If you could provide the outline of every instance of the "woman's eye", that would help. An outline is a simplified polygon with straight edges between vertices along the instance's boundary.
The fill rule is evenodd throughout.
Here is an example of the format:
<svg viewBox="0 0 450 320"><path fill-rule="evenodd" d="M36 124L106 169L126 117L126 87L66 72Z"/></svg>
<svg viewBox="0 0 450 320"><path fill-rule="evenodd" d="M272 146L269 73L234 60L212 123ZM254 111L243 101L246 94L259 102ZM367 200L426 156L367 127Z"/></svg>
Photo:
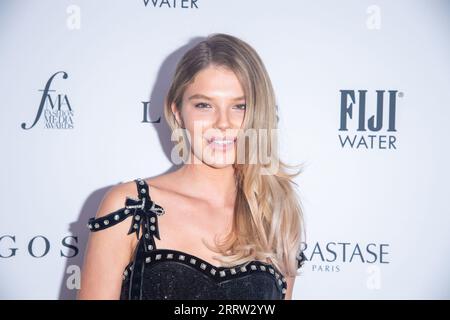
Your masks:
<svg viewBox="0 0 450 320"><path fill-rule="evenodd" d="M204 109L210 108L210 106L206 103L198 103L194 106L197 108ZM245 104L241 104L234 107L239 110L244 110L246 109L246 105Z"/></svg>
<svg viewBox="0 0 450 320"><path fill-rule="evenodd" d="M194 106L197 108L203 109L208 108L208 104L203 103L199 103Z"/></svg>

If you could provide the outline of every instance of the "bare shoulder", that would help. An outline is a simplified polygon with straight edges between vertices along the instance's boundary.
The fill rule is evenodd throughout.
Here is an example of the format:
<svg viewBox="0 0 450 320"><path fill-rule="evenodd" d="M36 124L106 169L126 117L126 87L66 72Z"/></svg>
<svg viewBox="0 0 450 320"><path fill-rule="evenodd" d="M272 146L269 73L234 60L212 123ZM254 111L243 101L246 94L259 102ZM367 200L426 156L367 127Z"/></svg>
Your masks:
<svg viewBox="0 0 450 320"><path fill-rule="evenodd" d="M135 179L119 183L110 187L104 196L99 206L95 216L96 219L106 216L119 210L125 207L126 199L127 197L138 198L138 188ZM96 233L103 233L105 236L109 234L109 237L120 238L120 241L124 241L127 242L129 247L133 250L135 243L133 240L132 234L128 235L129 225L128 220L125 220L112 227L101 230Z"/></svg>
<svg viewBox="0 0 450 320"><path fill-rule="evenodd" d="M129 225L129 220L125 220L117 224L91 233L88 241L83 268L81 289L78 297L81 299L97 298L104 299L116 299L120 296L121 280L121 276L124 269L131 260L133 252L133 234L128 235ZM130 181L120 183L109 188L102 200L95 215L95 218L103 217L124 207L127 196L133 197L137 197L137 187L134 181Z"/></svg>
<svg viewBox="0 0 450 320"><path fill-rule="evenodd" d="M126 197L137 197L137 188L134 180L129 180L131 181L121 182L115 185L111 186L105 194L100 204L96 214L96 218L99 218L109 214L122 208L125 206Z"/></svg>

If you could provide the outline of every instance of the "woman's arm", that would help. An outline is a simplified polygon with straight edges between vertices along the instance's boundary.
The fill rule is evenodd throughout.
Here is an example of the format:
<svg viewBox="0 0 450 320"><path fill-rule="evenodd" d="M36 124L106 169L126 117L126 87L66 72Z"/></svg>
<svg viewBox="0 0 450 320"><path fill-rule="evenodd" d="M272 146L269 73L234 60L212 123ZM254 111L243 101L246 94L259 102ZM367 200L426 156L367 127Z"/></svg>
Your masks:
<svg viewBox="0 0 450 320"><path fill-rule="evenodd" d="M296 277L286 277L286 281L287 287L286 289L285 300L291 300L292 298L292 294L295 281Z"/></svg>
<svg viewBox="0 0 450 320"><path fill-rule="evenodd" d="M129 219L127 219L111 227L95 232L91 232L89 238L85 254L81 277L81 287L78 293L77 299L119 299L122 281L123 270L130 261L132 254L132 237L136 234L127 235L129 228ZM126 196L126 188L124 184L120 184L110 188L104 197L97 211L96 218L101 217L124 207Z"/></svg>

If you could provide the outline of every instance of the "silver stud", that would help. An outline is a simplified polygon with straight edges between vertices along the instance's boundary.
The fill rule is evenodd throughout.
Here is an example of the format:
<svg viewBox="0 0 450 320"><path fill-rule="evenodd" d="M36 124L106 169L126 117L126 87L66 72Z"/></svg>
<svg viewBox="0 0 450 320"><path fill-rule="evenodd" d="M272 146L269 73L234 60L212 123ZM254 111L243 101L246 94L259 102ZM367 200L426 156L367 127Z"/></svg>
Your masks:
<svg viewBox="0 0 450 320"><path fill-rule="evenodd" d="M236 274L236 270L233 268L229 271L231 271L231 274Z"/></svg>
<svg viewBox="0 0 450 320"><path fill-rule="evenodd" d="M94 226L96 229L99 228L99 224L97 223L96 222Z"/></svg>
<svg viewBox="0 0 450 320"><path fill-rule="evenodd" d="M280 276L278 273L275 273L276 278L278 279Z"/></svg>
<svg viewBox="0 0 450 320"><path fill-rule="evenodd" d="M282 281L285 282L286 282L286 280L283 276Z"/></svg>
<svg viewBox="0 0 450 320"><path fill-rule="evenodd" d="M283 295L284 294L286 293L286 289L284 287L282 290Z"/></svg>
<svg viewBox="0 0 450 320"><path fill-rule="evenodd" d="M140 215L136 215L135 218L136 221L139 221L140 219Z"/></svg>
<svg viewBox="0 0 450 320"><path fill-rule="evenodd" d="M88 228L91 229L93 228L92 224L88 224Z"/></svg>
<svg viewBox="0 0 450 320"><path fill-rule="evenodd" d="M152 262L151 261L151 257L147 257L145 261L146 261L146 263Z"/></svg>
<svg viewBox="0 0 450 320"><path fill-rule="evenodd" d="M141 193L146 193L146 192L145 188L142 188L141 191Z"/></svg>
<svg viewBox="0 0 450 320"><path fill-rule="evenodd" d="M270 273L273 274L274 274L274 270L271 268L269 268Z"/></svg>
<svg viewBox="0 0 450 320"><path fill-rule="evenodd" d="M246 272L247 270L245 266L243 266L240 268L242 272Z"/></svg>
<svg viewBox="0 0 450 320"><path fill-rule="evenodd" d="M156 217L151 217L150 219L151 223L154 223L156 219L154 218Z"/></svg>
<svg viewBox="0 0 450 320"><path fill-rule="evenodd" d="M263 271L267 270L266 269L266 267L262 265L261 264L260 269Z"/></svg>
<svg viewBox="0 0 450 320"><path fill-rule="evenodd" d="M216 270L214 268L210 270L210 272L213 276L214 275L216 274Z"/></svg>
<svg viewBox="0 0 450 320"><path fill-rule="evenodd" d="M196 260L197 259L191 258L190 261L191 264L195 264Z"/></svg>
<svg viewBox="0 0 450 320"><path fill-rule="evenodd" d="M124 273L125 276L129 275L128 274L128 270L125 270Z"/></svg>
<svg viewBox="0 0 450 320"><path fill-rule="evenodd" d="M155 258L157 259L155 260L160 260L162 255L161 254L157 254Z"/></svg>
<svg viewBox="0 0 450 320"><path fill-rule="evenodd" d="M221 270L220 272L220 276L223 277L226 275L225 271Z"/></svg>
<svg viewBox="0 0 450 320"><path fill-rule="evenodd" d="M130 210L129 209L125 209L124 211L125 215L129 214Z"/></svg>
<svg viewBox="0 0 450 320"><path fill-rule="evenodd" d="M185 260L185 256L184 255L180 255L179 258L179 260L183 260L184 261Z"/></svg>
<svg viewBox="0 0 450 320"><path fill-rule="evenodd" d="M142 185L144 185L144 181L143 180L139 180L139 184Z"/></svg>
<svg viewBox="0 0 450 320"><path fill-rule="evenodd" d="M172 253L168 253L167 255L167 259L172 259L173 258L173 254Z"/></svg>
<svg viewBox="0 0 450 320"><path fill-rule="evenodd" d="M150 228L153 232L155 230L155 226L153 225L151 225Z"/></svg>
<svg viewBox="0 0 450 320"><path fill-rule="evenodd" d="M278 280L279 285L282 285L282 281L280 280Z"/></svg>
<svg viewBox="0 0 450 320"><path fill-rule="evenodd" d="M153 247L150 243L150 245L148 245L148 249L151 250L153 249Z"/></svg>
<svg viewBox="0 0 450 320"><path fill-rule="evenodd" d="M132 265L129 267L130 271L134 270L133 269L133 265Z"/></svg>
<svg viewBox="0 0 450 320"><path fill-rule="evenodd" d="M134 224L133 226L135 230L136 229L138 228L138 224Z"/></svg>
<svg viewBox="0 0 450 320"><path fill-rule="evenodd" d="M104 225L108 225L109 224L109 220L104 220Z"/></svg>
<svg viewBox="0 0 450 320"><path fill-rule="evenodd" d="M255 265L251 265L251 269L254 270L256 270L257 269Z"/></svg>
<svg viewBox="0 0 450 320"><path fill-rule="evenodd" d="M114 217L115 220L118 221L120 217L119 216L117 213Z"/></svg>
<svg viewBox="0 0 450 320"><path fill-rule="evenodd" d="M206 264L202 263L201 263L200 267L204 270L206 269Z"/></svg>
<svg viewBox="0 0 450 320"><path fill-rule="evenodd" d="M146 233L145 236L146 240L147 239L149 238L149 234Z"/></svg>

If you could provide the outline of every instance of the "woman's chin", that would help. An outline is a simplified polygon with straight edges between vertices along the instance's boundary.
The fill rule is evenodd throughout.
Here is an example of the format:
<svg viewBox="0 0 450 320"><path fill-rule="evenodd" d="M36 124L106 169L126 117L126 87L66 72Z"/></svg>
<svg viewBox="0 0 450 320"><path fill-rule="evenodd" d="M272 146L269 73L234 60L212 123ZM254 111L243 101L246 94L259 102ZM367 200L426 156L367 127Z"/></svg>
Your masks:
<svg viewBox="0 0 450 320"><path fill-rule="evenodd" d="M210 167L216 169L224 169L230 167L234 166L233 165L233 163L228 164L226 163L210 163L204 162Z"/></svg>
<svg viewBox="0 0 450 320"><path fill-rule="evenodd" d="M230 152L226 154L224 153L218 153L208 154L203 156L203 162L212 167L217 168L224 168L233 165L235 161L234 152Z"/></svg>

